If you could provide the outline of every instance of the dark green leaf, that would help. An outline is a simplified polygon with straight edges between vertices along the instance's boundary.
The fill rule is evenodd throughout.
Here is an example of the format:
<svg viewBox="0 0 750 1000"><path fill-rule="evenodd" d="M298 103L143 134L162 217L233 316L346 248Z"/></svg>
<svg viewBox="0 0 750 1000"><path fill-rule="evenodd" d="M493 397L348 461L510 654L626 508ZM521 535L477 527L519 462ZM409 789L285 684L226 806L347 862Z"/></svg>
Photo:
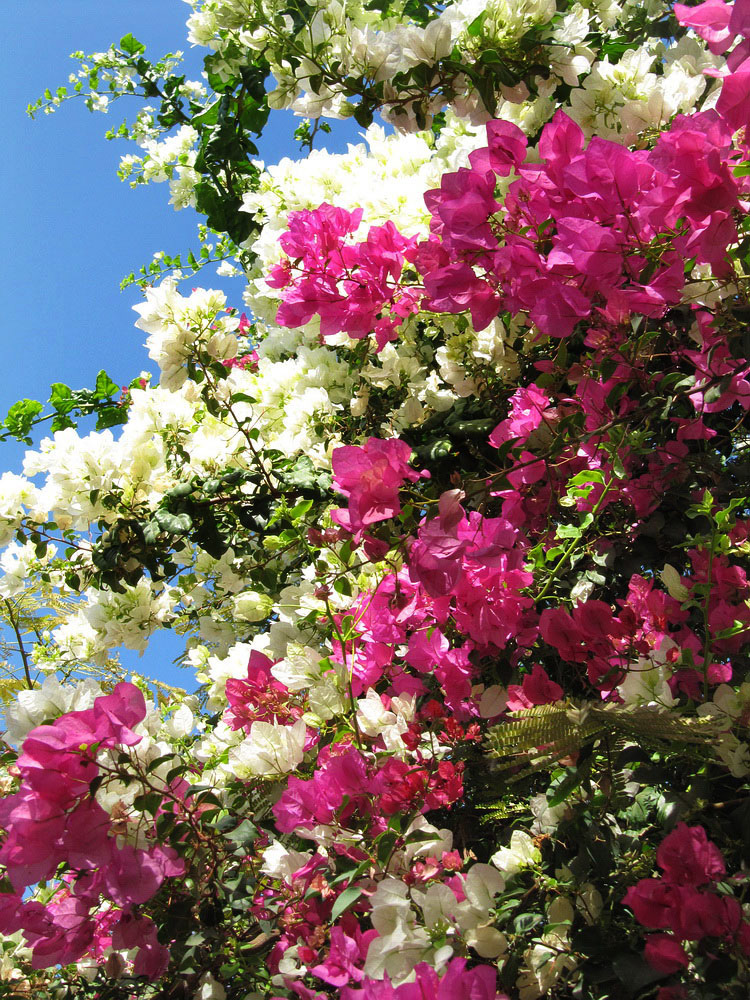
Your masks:
<svg viewBox="0 0 750 1000"><path fill-rule="evenodd" d="M331 910L330 922L334 923L339 916L362 895L363 889L356 886L350 886L343 890L336 900Z"/></svg>
<svg viewBox="0 0 750 1000"><path fill-rule="evenodd" d="M175 535L183 535L188 533L192 527L193 523L192 518L187 514L173 514L163 509L159 509L155 512L154 517L160 528L167 533Z"/></svg>

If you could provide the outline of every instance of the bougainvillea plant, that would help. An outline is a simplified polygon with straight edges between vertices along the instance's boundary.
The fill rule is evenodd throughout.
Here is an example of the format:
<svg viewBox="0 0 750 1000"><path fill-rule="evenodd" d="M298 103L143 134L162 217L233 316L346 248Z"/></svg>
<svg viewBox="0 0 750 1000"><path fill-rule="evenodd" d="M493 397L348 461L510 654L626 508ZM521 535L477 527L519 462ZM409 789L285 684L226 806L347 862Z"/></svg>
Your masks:
<svg viewBox="0 0 750 1000"><path fill-rule="evenodd" d="M207 48L202 81L185 80L174 57L153 62L133 35L86 59L73 86L48 93L31 109L49 111L79 94L93 111L134 93L150 101L118 134L139 144L120 166L132 183L169 182L171 204L200 214L201 256L162 256L143 269L137 324L159 377L136 376L122 395L102 371L94 391L55 386L48 410L32 399L15 404L2 431L29 444L22 473L0 476L0 598L19 664L4 668L5 731L0 771L0 997L198 1000L742 1000L750 991L750 431L750 0L682 5L532 0L313 4L270 0L191 0L188 41ZM150 637L167 628L180 638L185 690L142 677L125 677L116 665L118 647L148 652ZM270 111L291 107L306 156L265 167L252 158ZM313 148L331 119L353 117L367 131L346 153ZM219 261L219 274L235 278L236 296L180 283Z"/></svg>

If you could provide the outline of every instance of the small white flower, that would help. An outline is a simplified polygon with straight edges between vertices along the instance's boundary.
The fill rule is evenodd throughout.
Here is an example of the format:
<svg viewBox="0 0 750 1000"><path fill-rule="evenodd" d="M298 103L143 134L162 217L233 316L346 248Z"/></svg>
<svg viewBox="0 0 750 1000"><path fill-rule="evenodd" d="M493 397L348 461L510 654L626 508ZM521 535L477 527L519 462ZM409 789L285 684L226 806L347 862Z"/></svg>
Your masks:
<svg viewBox="0 0 750 1000"><path fill-rule="evenodd" d="M200 980L198 989L194 995L194 1000L226 1000L226 992L222 984L217 981L210 972L206 972Z"/></svg>
<svg viewBox="0 0 750 1000"><path fill-rule="evenodd" d="M515 830L511 835L510 846L506 848L501 848L494 854L490 860L498 869L507 875L514 875L523 868L532 866L541 862L541 853L535 845L532 837L523 831Z"/></svg>
<svg viewBox="0 0 750 1000"><path fill-rule="evenodd" d="M299 719L292 727L258 721L252 723L249 736L240 744L229 751L229 765L237 776L241 778L256 776L280 776L296 769L302 761L304 754L304 745L306 738L306 723Z"/></svg>
<svg viewBox="0 0 750 1000"><path fill-rule="evenodd" d="M252 622L263 621L271 612L273 605L272 599L268 595L249 590L243 592L232 599L232 604L234 617L244 621Z"/></svg>
<svg viewBox="0 0 750 1000"><path fill-rule="evenodd" d="M293 874L305 865L312 856L311 852L298 852L287 848L279 841L274 841L264 850L261 869L264 873L290 881Z"/></svg>
<svg viewBox="0 0 750 1000"><path fill-rule="evenodd" d="M191 709L188 704L181 704L177 709L164 724L164 729L168 735L174 738L183 738L191 733L195 725L196 720Z"/></svg>

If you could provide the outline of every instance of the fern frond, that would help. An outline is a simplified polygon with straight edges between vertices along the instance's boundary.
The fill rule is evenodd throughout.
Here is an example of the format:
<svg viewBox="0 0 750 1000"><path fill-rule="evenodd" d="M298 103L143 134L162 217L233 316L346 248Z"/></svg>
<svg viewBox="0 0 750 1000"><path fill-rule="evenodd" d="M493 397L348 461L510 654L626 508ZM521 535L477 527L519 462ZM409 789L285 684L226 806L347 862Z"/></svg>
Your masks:
<svg viewBox="0 0 750 1000"><path fill-rule="evenodd" d="M612 748L632 742L655 748L668 747L673 753L690 753L701 747L707 756L711 756L711 748L720 728L717 722L709 718L687 717L642 706L625 706L612 703L602 705L564 701L517 711L508 721L495 725L487 735L488 756L504 760L497 768L502 771L517 768L510 780L517 781L538 771L554 767L560 761L607 737Z"/></svg>
<svg viewBox="0 0 750 1000"><path fill-rule="evenodd" d="M0 678L0 705L7 705L14 701L17 693L27 687L26 681L14 676L5 676Z"/></svg>
<svg viewBox="0 0 750 1000"><path fill-rule="evenodd" d="M502 822L517 816L527 814L529 810L528 800L509 797L504 799L478 805L477 807L484 815L479 816L481 824Z"/></svg>
<svg viewBox="0 0 750 1000"><path fill-rule="evenodd" d="M8 597L0 597L0 682L3 686L0 692L0 702L7 704L17 690L35 686L51 668L60 679L92 677L105 686L121 681L124 672L116 656L107 657L104 662L93 664L75 659L61 659L57 649L57 655L46 668L40 669L34 662L32 650L35 646L43 650L48 644L50 633L70 619L80 606L80 596L73 594L60 594L52 585L36 581L23 591Z"/></svg>
<svg viewBox="0 0 750 1000"><path fill-rule="evenodd" d="M175 698L182 699L188 695L185 689L162 682L144 674L136 674L131 671L130 676L137 680L141 681L154 689L159 704L162 708L173 703Z"/></svg>

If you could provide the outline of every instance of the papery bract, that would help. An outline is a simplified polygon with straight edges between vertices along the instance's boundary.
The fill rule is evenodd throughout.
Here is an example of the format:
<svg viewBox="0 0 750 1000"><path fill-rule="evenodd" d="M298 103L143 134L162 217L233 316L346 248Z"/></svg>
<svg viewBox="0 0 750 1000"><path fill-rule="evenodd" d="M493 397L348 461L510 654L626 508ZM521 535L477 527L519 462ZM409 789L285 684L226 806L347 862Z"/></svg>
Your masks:
<svg viewBox="0 0 750 1000"><path fill-rule="evenodd" d="M724 862L720 851L708 838L702 826L689 827L684 823L679 823L675 828L661 843L657 852L657 862L664 872L666 878L675 884L698 886L714 881L722 879L726 873Z"/></svg>
<svg viewBox="0 0 750 1000"><path fill-rule="evenodd" d="M348 508L334 511L332 516L335 521L352 533L358 534L367 526L392 517L401 512L399 489L405 481L414 482L430 474L425 471L417 472L408 464L413 450L409 445L397 439L382 440L371 436L363 446L345 446L334 450L332 458L335 485L337 490L349 498Z"/></svg>

